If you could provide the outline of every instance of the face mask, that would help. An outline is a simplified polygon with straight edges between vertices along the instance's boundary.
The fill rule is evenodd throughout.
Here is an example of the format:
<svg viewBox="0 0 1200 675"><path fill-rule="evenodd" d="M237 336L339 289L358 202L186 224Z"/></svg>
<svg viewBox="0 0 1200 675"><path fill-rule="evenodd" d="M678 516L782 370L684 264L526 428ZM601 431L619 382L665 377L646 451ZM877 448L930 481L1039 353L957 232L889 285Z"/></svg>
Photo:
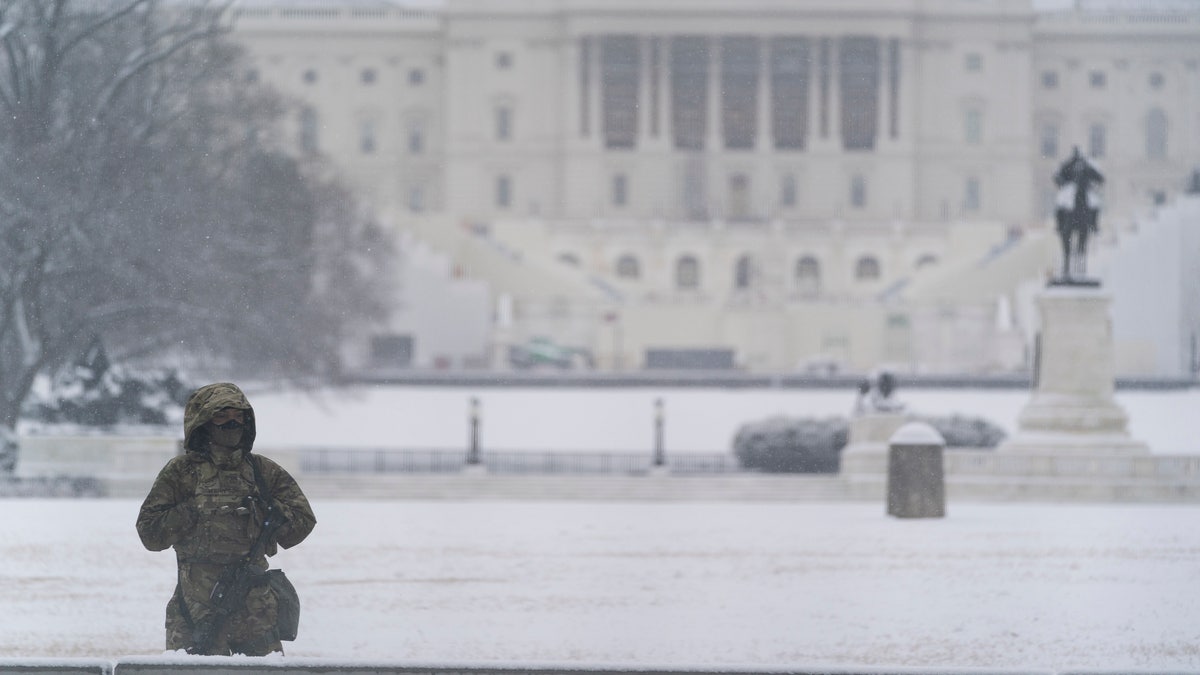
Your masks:
<svg viewBox="0 0 1200 675"><path fill-rule="evenodd" d="M215 444L221 446L231 448L237 447L242 438L243 430L243 425L236 420L232 420L220 425L212 425L210 432L211 441Z"/></svg>

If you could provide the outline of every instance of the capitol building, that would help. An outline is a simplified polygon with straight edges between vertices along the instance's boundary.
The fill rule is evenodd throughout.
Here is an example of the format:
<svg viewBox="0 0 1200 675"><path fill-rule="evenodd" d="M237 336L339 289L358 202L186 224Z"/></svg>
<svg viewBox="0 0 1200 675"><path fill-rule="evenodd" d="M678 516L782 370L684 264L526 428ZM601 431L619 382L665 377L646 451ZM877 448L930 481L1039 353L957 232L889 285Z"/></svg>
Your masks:
<svg viewBox="0 0 1200 675"><path fill-rule="evenodd" d="M539 337L579 351L598 370L714 366L759 371L892 369L934 373L1018 372L1030 367L1038 329L1030 297L1061 264L1052 218L1055 169L1077 148L1106 175L1101 233L1088 265L1113 291L1119 374L1186 376L1200 363L1200 267L1181 252L1200 253L1194 196L1200 181L1200 6L1184 1L1075 0L1049 6L1022 0L244 0L235 5L234 37L249 49L255 78L288 95L295 105L284 133L296 152L325 156L368 207L401 236L403 274L392 326L349 351L361 367L507 368L509 348ZM1136 305L1166 304L1152 336ZM1170 261L1139 239L1154 233ZM1147 276L1131 272L1143 258L1159 269Z"/></svg>

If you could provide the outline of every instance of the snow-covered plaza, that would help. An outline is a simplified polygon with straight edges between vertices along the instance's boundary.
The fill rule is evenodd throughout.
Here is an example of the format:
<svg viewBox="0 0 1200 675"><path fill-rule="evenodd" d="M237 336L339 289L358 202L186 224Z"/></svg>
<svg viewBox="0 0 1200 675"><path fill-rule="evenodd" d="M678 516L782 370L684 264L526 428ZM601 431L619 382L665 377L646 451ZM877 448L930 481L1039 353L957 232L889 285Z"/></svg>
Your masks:
<svg viewBox="0 0 1200 675"><path fill-rule="evenodd" d="M390 502L316 501L319 525L307 542L273 559L297 585L304 603L300 639L287 645L288 656L433 662L541 662L722 665L894 664L910 666L1183 669L1200 667L1200 507L1192 505L1083 505L950 503L945 520L898 520L884 516L882 503L825 504L474 502ZM133 528L136 500L28 500L4 500L0 541L0 657L115 657L161 653L163 609L175 583L174 554L143 551Z"/></svg>

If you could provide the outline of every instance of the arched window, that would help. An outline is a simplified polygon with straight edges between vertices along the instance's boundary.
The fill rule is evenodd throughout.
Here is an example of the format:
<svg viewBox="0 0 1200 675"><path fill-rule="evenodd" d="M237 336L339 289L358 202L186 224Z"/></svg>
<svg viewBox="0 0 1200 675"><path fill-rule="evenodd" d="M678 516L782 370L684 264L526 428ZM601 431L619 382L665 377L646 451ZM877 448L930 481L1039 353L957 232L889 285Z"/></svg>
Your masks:
<svg viewBox="0 0 1200 675"><path fill-rule="evenodd" d="M677 260L675 273L676 287L681 290L698 289L700 282L700 267L699 262L693 255L684 255Z"/></svg>
<svg viewBox="0 0 1200 675"><path fill-rule="evenodd" d="M496 106L494 110L495 136L497 141L505 142L513 139L513 109L511 104L503 103Z"/></svg>
<svg viewBox="0 0 1200 675"><path fill-rule="evenodd" d="M628 279L636 279L640 278L640 264L638 259L634 256L630 254L624 254L617 259L616 266L616 274L619 278Z"/></svg>
<svg viewBox="0 0 1200 675"><path fill-rule="evenodd" d="M734 287L738 290L746 290L752 288L755 284L757 280L757 265L752 255L747 254L740 257L735 264L734 277Z"/></svg>
<svg viewBox="0 0 1200 675"><path fill-rule="evenodd" d="M855 268L855 279L862 281L871 281L880 279L880 264L876 258L868 255L858 259Z"/></svg>
<svg viewBox="0 0 1200 675"><path fill-rule="evenodd" d="M856 174L851 178L850 195L850 202L853 207L857 208L861 208L865 207L867 200L867 187L865 177L860 174Z"/></svg>
<svg viewBox="0 0 1200 675"><path fill-rule="evenodd" d="M821 278L820 262L814 257L808 255L797 259L794 270L794 278L796 290L802 295L811 297L820 294Z"/></svg>
<svg viewBox="0 0 1200 675"><path fill-rule="evenodd" d="M780 193L780 205L785 208L794 208L797 204L797 192L798 194L796 175L788 173L781 176Z"/></svg>
<svg viewBox="0 0 1200 675"><path fill-rule="evenodd" d="M1167 121L1165 113L1161 109L1155 108L1149 111L1146 120L1146 150L1148 159L1165 159L1167 155Z"/></svg>

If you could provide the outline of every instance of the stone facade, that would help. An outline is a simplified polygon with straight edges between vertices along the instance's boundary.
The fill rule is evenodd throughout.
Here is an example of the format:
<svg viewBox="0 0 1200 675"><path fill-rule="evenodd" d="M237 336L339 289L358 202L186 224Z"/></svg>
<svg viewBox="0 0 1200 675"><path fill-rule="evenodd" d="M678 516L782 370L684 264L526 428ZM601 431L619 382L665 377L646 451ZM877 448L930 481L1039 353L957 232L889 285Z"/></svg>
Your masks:
<svg viewBox="0 0 1200 675"><path fill-rule="evenodd" d="M998 308L1020 301L1014 289L1049 266L1041 240L1052 199L1050 175L1075 144L1098 160L1110 178L1103 227L1114 227L1181 192L1200 159L1200 12L1145 5L1134 11L1036 13L1027 0L673 0L450 0L422 5L367 0L300 5L262 0L239 4L234 31L254 55L257 75L300 100L292 129L298 151L326 153L373 208L400 227L419 232L440 224L522 254L507 267L482 258L454 260L465 275L486 266L494 297L511 296L514 320L503 340L545 334L595 351L602 368L638 365L647 348L729 346L749 369L791 368L807 360L833 360L861 370L881 364L924 370L1011 370L1027 362L1012 338L1030 326L992 330ZM949 304L907 292L924 278L959 285L967 260L981 269L992 255L1013 260L999 285ZM523 293L532 266L558 265L605 292L568 292L547 277L551 292ZM989 347L964 357L919 346L919 336L963 332L981 333Z"/></svg>

